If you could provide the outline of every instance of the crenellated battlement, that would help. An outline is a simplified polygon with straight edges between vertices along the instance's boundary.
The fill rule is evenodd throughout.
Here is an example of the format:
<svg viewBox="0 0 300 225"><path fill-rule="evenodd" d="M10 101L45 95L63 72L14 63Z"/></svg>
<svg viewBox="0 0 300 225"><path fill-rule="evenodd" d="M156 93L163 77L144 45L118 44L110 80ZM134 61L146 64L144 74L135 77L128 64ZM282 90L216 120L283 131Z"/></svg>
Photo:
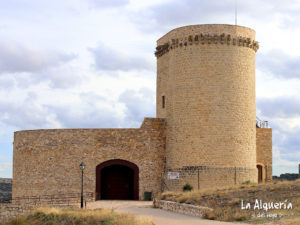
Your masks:
<svg viewBox="0 0 300 225"><path fill-rule="evenodd" d="M188 37L172 39L167 42L167 43L160 45L156 46L155 57L159 57L163 55L171 50L176 48L195 44L197 45L202 44L202 45L207 44L212 44L231 45L252 48L256 53L259 48L259 46L258 42L249 38L243 37L233 37L229 34L221 33L223 34L205 34L201 33L198 35L189 35Z"/></svg>

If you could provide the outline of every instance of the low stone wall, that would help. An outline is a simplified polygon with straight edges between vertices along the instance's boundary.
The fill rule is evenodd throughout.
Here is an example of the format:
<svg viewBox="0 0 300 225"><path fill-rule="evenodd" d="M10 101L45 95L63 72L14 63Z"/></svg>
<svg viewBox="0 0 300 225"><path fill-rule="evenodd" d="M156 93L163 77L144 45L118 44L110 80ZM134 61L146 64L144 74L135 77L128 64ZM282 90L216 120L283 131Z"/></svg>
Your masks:
<svg viewBox="0 0 300 225"><path fill-rule="evenodd" d="M80 204L81 197L80 193L61 193L54 195L32 196L26 196L15 198L0 198L0 223L2 223L28 213L33 210L40 207L61 208L79 208ZM90 192L86 192L84 195L84 205L85 205L94 200L94 193Z"/></svg>
<svg viewBox="0 0 300 225"><path fill-rule="evenodd" d="M33 205L27 204L29 205L24 204L24 205L11 204L7 204L3 203L5 204L0 204L0 224L3 223L8 222L8 221L24 215L28 214L39 207L43 207L43 206L47 207L62 208L79 208L79 204L69 205L59 204L58 206L57 204L51 205Z"/></svg>
<svg viewBox="0 0 300 225"><path fill-rule="evenodd" d="M188 184L192 185L194 190L198 190L212 187L213 186L218 187L222 187L233 186L245 182L249 180L253 183L257 182L257 170L255 167L254 169L243 167L224 167L202 166L187 166L189 167L173 168L166 168L164 173L163 192L168 191L182 191L184 185ZM177 179L169 179L168 174L170 172L177 172L179 176Z"/></svg>
<svg viewBox="0 0 300 225"><path fill-rule="evenodd" d="M8 204L0 204L0 223L3 223L15 218L16 218L19 216L21 216L30 213L31 210L33 210L33 206L24 206Z"/></svg>
<svg viewBox="0 0 300 225"><path fill-rule="evenodd" d="M212 210L212 209L207 207L197 206L186 204L176 203L178 202L167 201L154 199L154 202L153 200L154 207L169 211L170 211L187 215L193 216L202 217L203 213L208 210Z"/></svg>

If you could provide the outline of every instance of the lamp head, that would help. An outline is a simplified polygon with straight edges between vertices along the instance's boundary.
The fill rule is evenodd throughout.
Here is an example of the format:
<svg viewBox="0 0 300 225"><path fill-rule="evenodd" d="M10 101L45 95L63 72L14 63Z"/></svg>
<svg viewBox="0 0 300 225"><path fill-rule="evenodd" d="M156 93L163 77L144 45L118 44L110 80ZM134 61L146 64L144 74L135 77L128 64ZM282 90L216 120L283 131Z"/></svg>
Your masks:
<svg viewBox="0 0 300 225"><path fill-rule="evenodd" d="M85 164L82 162L80 165L80 169L83 171L85 167Z"/></svg>

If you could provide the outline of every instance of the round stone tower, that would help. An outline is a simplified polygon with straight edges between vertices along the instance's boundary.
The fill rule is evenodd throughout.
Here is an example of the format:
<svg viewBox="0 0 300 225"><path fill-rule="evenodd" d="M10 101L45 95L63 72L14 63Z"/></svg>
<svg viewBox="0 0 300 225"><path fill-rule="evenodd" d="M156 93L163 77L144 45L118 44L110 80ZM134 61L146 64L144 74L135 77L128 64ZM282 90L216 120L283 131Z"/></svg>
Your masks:
<svg viewBox="0 0 300 225"><path fill-rule="evenodd" d="M157 117L166 119L167 128L165 180L166 187L171 190L179 190L187 183L191 184L194 189L215 186L223 186L237 184L247 181L257 182L256 155L256 110L255 87L255 54L258 49L258 44L255 40L255 31L246 27L230 25L212 24L208 25L196 25L181 27L171 31L158 40L155 54L157 58Z"/></svg>

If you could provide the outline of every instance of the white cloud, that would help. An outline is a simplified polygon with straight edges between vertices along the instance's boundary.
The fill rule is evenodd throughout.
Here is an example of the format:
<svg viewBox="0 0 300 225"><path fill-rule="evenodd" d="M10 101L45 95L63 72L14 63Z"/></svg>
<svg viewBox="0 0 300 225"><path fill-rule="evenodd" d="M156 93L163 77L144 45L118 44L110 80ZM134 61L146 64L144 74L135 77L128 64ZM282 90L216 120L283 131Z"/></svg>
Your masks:
<svg viewBox="0 0 300 225"><path fill-rule="evenodd" d="M131 90L127 90L122 93L119 98L119 101L124 104L125 104L126 109L125 111L126 115L125 119L135 127L139 127L144 117L155 117L155 94L151 89L145 88L141 88L141 89L137 91Z"/></svg>
<svg viewBox="0 0 300 225"><path fill-rule="evenodd" d="M91 6L96 7L100 9L109 8L119 7L123 7L127 5L131 1L127 0L108 0L110 1L104 0L89 0L89 4L90 2Z"/></svg>
<svg viewBox="0 0 300 225"><path fill-rule="evenodd" d="M271 72L274 77L277 77L283 79L289 79L293 78L300 79L300 54L297 56L291 56L287 54L281 50L278 49L274 49L270 51L259 56L260 59L257 66L263 71L261 72Z"/></svg>
<svg viewBox="0 0 300 225"><path fill-rule="evenodd" d="M11 176L11 172L10 172L12 167L12 163L9 161L2 161L1 159L0 164L0 177L3 178L9 178Z"/></svg>
<svg viewBox="0 0 300 225"><path fill-rule="evenodd" d="M36 129L44 127L52 127L57 124L55 122L55 115L49 110L47 106L42 105L37 102L36 99L37 98L35 94L30 94L25 100L25 101L20 104L16 103L12 103L6 100L0 100L0 119L2 123L12 127L16 127L19 129Z"/></svg>
<svg viewBox="0 0 300 225"><path fill-rule="evenodd" d="M258 98L256 102L257 103L257 107L260 111L263 116L271 119L282 118L289 118L300 117L300 102L297 97L293 96L283 96L285 97L265 98Z"/></svg>
<svg viewBox="0 0 300 225"><path fill-rule="evenodd" d="M3 162L5 163L0 163L0 172L1 172L8 169L12 166L12 163L8 162Z"/></svg>
<svg viewBox="0 0 300 225"><path fill-rule="evenodd" d="M94 67L99 70L112 71L125 70L123 71L136 70L154 70L154 65L149 61L148 60L141 57L136 56L132 56L129 54L123 54L123 53L108 47L104 44L101 43L97 48L89 48L89 51L93 54L95 62Z"/></svg>
<svg viewBox="0 0 300 225"><path fill-rule="evenodd" d="M75 55L57 53L53 52L44 52L30 48L24 46L10 41L5 41L1 40L0 43L0 74L2 73L31 72L35 72L44 70L50 67L54 67L67 62L74 59Z"/></svg>
<svg viewBox="0 0 300 225"><path fill-rule="evenodd" d="M282 158L281 150L279 148L275 147L273 147L273 175L277 175L277 176L283 173L298 173L298 167L299 161L293 161L287 160ZM294 157L299 159L300 157L300 152L297 152L294 156Z"/></svg>

